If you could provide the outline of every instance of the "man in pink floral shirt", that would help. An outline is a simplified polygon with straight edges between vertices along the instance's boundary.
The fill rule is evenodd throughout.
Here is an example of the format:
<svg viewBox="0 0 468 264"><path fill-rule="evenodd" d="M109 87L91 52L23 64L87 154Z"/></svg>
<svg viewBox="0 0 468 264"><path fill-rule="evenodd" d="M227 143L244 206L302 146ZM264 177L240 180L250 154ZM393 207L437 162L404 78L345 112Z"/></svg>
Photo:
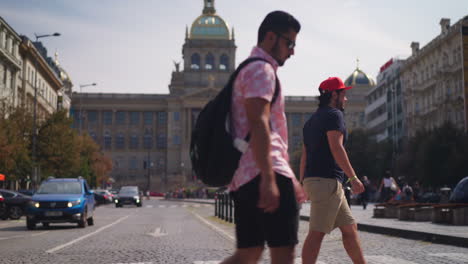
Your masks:
<svg viewBox="0 0 468 264"><path fill-rule="evenodd" d="M249 135L248 145L242 156L229 188L234 199L237 246L236 253L221 263L258 263L266 242L270 248L272 263L288 264L294 262L294 248L297 242L299 200L302 189L289 166L287 124L284 111L284 99L280 83L277 79L276 73L278 66L283 66L285 62L294 52L296 36L300 30L300 24L293 16L282 11L273 11L266 16L259 29L257 46L253 48L250 57L260 58L264 60L252 61L240 71L234 83L231 113L234 126L234 135L237 141L245 139Z"/></svg>

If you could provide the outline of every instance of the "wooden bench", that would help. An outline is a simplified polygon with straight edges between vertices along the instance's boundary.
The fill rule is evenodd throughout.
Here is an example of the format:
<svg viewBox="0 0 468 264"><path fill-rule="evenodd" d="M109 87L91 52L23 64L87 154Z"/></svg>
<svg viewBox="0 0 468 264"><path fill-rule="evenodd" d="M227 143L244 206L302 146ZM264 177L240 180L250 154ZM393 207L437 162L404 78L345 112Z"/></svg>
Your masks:
<svg viewBox="0 0 468 264"><path fill-rule="evenodd" d="M432 218L432 222L435 223L456 224L457 225L468 225L468 204L454 203L450 203L448 204L441 204L433 205Z"/></svg>

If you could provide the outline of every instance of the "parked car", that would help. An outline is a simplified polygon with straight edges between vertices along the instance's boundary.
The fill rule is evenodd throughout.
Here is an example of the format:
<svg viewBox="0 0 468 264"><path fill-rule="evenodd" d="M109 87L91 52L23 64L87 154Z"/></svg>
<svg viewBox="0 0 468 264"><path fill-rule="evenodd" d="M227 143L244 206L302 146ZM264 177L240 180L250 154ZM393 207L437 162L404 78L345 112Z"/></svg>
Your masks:
<svg viewBox="0 0 468 264"><path fill-rule="evenodd" d="M4 198L0 193L0 217L1 219L6 220L8 216L7 215L6 207L4 202Z"/></svg>
<svg viewBox="0 0 468 264"><path fill-rule="evenodd" d="M113 195L107 190L93 190L95 198L97 204L103 204L112 203L114 199L113 200Z"/></svg>
<svg viewBox="0 0 468 264"><path fill-rule="evenodd" d="M34 194L35 190L19 189L21 190L16 191L18 192L25 195L32 196Z"/></svg>
<svg viewBox="0 0 468 264"><path fill-rule="evenodd" d="M459 181L459 182L454 189L450 197L450 202L459 203L468 203L468 177L464 177L463 179Z"/></svg>
<svg viewBox="0 0 468 264"><path fill-rule="evenodd" d="M138 207L142 207L142 195L137 186L122 186L120 190L116 199L115 198L115 203L116 207L121 207L124 205L134 204Z"/></svg>
<svg viewBox="0 0 468 264"><path fill-rule="evenodd" d="M32 196L32 200L28 208L26 223L28 229L34 229L37 223L41 222L44 227L48 227L50 223L61 223L66 222L77 223L79 227L83 228L87 225L94 225L94 219L95 201L93 192L90 189L85 179L81 178L51 178L43 181L36 193Z"/></svg>
<svg viewBox="0 0 468 264"><path fill-rule="evenodd" d="M2 189L0 189L0 193L3 197L4 198L5 210L6 216L14 220L21 218L24 214L30 201L31 201L31 196L24 195L20 193L13 191Z"/></svg>
<svg viewBox="0 0 468 264"><path fill-rule="evenodd" d="M150 192L150 196L155 197L163 197L166 195L164 193L160 192Z"/></svg>

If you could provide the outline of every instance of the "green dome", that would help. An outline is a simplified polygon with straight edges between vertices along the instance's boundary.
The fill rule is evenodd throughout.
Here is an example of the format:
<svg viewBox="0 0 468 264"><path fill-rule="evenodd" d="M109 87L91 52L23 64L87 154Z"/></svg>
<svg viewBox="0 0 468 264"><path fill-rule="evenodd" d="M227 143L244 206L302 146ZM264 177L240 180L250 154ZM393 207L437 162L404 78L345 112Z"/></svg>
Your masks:
<svg viewBox="0 0 468 264"><path fill-rule="evenodd" d="M226 22L222 18L217 15L213 14L203 14L194 21L191 28L189 39L230 39L230 35L228 26Z"/></svg>
<svg viewBox="0 0 468 264"><path fill-rule="evenodd" d="M350 86L363 85L375 86L375 82L372 77L371 77L362 71L358 68L356 68L356 70L346 79L345 84L346 86Z"/></svg>

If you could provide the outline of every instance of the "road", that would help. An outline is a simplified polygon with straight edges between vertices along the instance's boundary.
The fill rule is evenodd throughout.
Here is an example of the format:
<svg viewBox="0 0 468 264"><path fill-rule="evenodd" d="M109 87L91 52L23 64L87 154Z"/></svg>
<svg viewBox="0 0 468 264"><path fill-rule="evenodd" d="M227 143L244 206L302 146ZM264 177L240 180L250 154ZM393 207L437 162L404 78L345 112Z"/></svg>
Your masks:
<svg viewBox="0 0 468 264"><path fill-rule="evenodd" d="M39 225L35 231L26 230L24 217L15 221L0 221L0 263L71 263L148 264L164 263L215 264L232 253L235 246L233 225L212 218L213 206L209 205L167 201L158 199L144 201L142 208L132 207L116 208L111 205L99 206L95 213L95 225L82 229L73 224L56 224L47 229ZM370 264L414 264L439 263L455 264L468 263L468 249L429 243L361 232L361 237L366 258ZM319 264L350 263L342 246L339 232L332 232L324 241L319 259ZM308 226L306 222L301 221L299 233L301 242L296 249L299 254ZM262 263L268 263L268 256L266 252ZM301 263L300 257L295 262Z"/></svg>

